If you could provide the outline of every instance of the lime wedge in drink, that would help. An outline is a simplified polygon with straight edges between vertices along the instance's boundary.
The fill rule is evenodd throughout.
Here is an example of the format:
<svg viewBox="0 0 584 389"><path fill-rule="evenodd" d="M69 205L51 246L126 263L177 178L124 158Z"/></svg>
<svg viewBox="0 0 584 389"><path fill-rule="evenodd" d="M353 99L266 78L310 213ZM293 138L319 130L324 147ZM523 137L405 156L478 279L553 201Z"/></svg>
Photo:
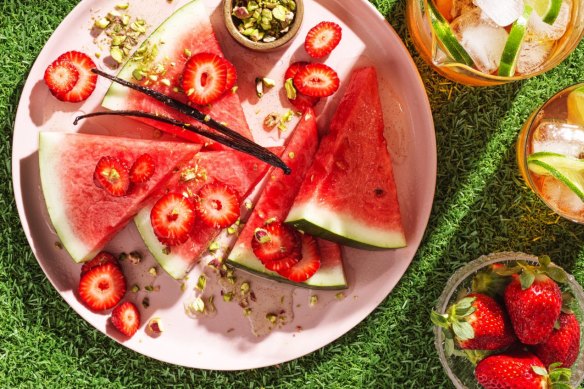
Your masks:
<svg viewBox="0 0 584 389"><path fill-rule="evenodd" d="M525 0L525 4L531 6L542 19L546 23L550 25L554 23L559 14L562 3L563 0Z"/></svg>
<svg viewBox="0 0 584 389"><path fill-rule="evenodd" d="M538 175L551 176L562 182L584 202L584 159L580 159L561 154L549 152L538 152L530 155L527 160L529 170Z"/></svg>
<svg viewBox="0 0 584 389"><path fill-rule="evenodd" d="M568 122L582 126L584 126L584 86L580 86L582 87L577 88L570 92L567 99L567 106Z"/></svg>
<svg viewBox="0 0 584 389"><path fill-rule="evenodd" d="M523 13L513 24L503 51L498 72L499 76L509 77L514 75L518 57L523 42L526 35L528 21L533 9L530 5L525 5Z"/></svg>
<svg viewBox="0 0 584 389"><path fill-rule="evenodd" d="M428 9L433 29L438 39L447 53L457 62L470 66L472 66L474 62L468 53L458 41L451 28L448 22L441 14L436 7L432 0L428 0Z"/></svg>

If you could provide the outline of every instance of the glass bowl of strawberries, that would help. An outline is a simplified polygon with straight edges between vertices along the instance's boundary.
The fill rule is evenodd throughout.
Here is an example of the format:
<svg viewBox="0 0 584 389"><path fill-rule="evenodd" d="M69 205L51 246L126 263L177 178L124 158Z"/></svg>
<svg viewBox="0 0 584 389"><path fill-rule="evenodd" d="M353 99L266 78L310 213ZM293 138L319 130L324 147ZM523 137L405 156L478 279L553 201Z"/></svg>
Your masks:
<svg viewBox="0 0 584 389"><path fill-rule="evenodd" d="M555 264L546 256L538 257L518 252L502 252L482 256L461 268L452 275L431 314L431 319L434 325L435 343L441 362L447 374L457 388L565 388L578 387L584 377L584 349L581 341L584 328L584 291L574 277Z"/></svg>

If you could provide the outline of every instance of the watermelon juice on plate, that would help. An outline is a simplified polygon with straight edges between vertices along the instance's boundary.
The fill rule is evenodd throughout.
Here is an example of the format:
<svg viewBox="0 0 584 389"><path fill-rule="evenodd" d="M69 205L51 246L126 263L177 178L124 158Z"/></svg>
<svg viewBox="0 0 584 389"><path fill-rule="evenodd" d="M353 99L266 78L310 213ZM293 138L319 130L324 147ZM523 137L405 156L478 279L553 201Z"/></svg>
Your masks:
<svg viewBox="0 0 584 389"><path fill-rule="evenodd" d="M79 268L64 251L55 247L56 237L52 229L40 190L37 141L39 131L79 132L140 137L154 137L160 134L146 125L129 120L107 119L86 122L78 130L72 126L72 109L85 113L96 111L110 84L99 78L96 90L89 99L76 105L66 105L52 98L46 89L33 89L55 54L75 49L93 53L97 48L90 34L92 9L114 9L115 1L87 1L80 3L55 32L37 59L24 88L16 119L13 149L13 179L17 207L30 245L44 272L69 305L96 328L140 353L172 363L199 368L235 370L271 365L299 357L326 345L352 328L369 314L391 291L412 260L426 225L432 202L436 168L436 155L432 121L426 95L414 65L398 37L380 14L366 1L357 1L350 16L343 12L343 1L307 2L304 24L294 41L283 51L260 55L247 51L234 42L223 28L219 0L200 1L211 18L211 23L223 52L238 70L238 91L247 122L256 141L267 146L280 145L294 126L293 122L288 125L288 131L267 133L262 129L265 116L274 111L285 112L290 107L281 86L267 90L261 99L257 99L255 79L259 76L280 81L289 63L306 59L301 48L308 30L323 20L332 20L343 28L343 42L326 58L326 63L337 71L344 82L355 67L370 65L377 69L386 136L391 156L408 246L399 250L371 252L347 248L343 250L349 285L343 300L338 300L335 292L318 292L318 305L309 307L312 292L269 282L268 290L290 293L298 305L294 307L294 321L259 340L252 335L239 307L217 301L217 315L194 320L186 316L183 305L188 296L181 289L181 284L162 273L151 275L148 270L156 263L148 254L139 265L122 263L129 284L154 285L158 293L141 289L132 299L138 301L149 296L150 307L140 307L144 324L157 315L162 317L167 330L155 339L141 330L129 340L108 329L108 315L88 311L78 300L74 291L79 279ZM156 6L145 0L131 1L128 12L135 12L149 22L150 32L175 10L188 2L180 1ZM106 248L115 253L146 250L135 227L129 226L116 235ZM342 95L344 86L342 82L339 93L318 103L315 108L320 131L325 131ZM186 284L191 291L197 280L197 273L192 273ZM186 26L172 26L178 31ZM97 58L98 67L106 69Z"/></svg>

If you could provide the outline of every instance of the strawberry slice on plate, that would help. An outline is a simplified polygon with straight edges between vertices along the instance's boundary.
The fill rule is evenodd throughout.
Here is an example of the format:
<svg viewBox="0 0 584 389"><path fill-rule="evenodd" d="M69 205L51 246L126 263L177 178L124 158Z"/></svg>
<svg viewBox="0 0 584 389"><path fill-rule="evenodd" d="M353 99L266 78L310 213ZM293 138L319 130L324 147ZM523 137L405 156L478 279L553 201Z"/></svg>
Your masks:
<svg viewBox="0 0 584 389"><path fill-rule="evenodd" d="M297 108L303 111L308 108L314 107L321 99L317 97L308 96L296 90L296 98L292 99L288 98L291 104L292 104ZM285 73L285 81L291 79L293 80L298 71L310 63L307 62L299 61L291 64L288 68Z"/></svg>
<svg viewBox="0 0 584 389"><path fill-rule="evenodd" d="M146 153L139 156L135 161L129 171L130 177L130 181L135 184L147 182L151 178L155 172L155 162L152 156Z"/></svg>
<svg viewBox="0 0 584 389"><path fill-rule="evenodd" d="M76 67L68 61L56 60L48 66L44 74L44 80L50 91L57 99L64 100L63 96L72 90L79 80L79 73Z"/></svg>
<svg viewBox="0 0 584 389"><path fill-rule="evenodd" d="M91 72L96 66L92 59L84 53L77 51L70 51L61 55L57 60L58 61L68 62L74 66L78 72L79 78L77 82L73 88L59 97L59 99L69 102L80 102L86 100L92 93L95 89L97 81L97 75Z"/></svg>
<svg viewBox="0 0 584 389"><path fill-rule="evenodd" d="M341 40L342 36L342 29L338 24L328 21L324 21L311 28L307 34L305 41L305 50L312 58L320 58L329 55L337 46Z"/></svg>
<svg viewBox="0 0 584 389"><path fill-rule="evenodd" d="M321 257L317 243L314 237L307 234L301 234L302 249L302 253L300 261L288 268L283 269L277 272L283 276L294 282L304 282L317 272L321 264Z"/></svg>
<svg viewBox="0 0 584 389"><path fill-rule="evenodd" d="M137 331L140 325L140 314L138 308L132 303L127 301L117 306L112 312L111 319L112 325L120 332L128 337L132 337Z"/></svg>
<svg viewBox="0 0 584 389"><path fill-rule="evenodd" d="M154 205L151 211L150 217L153 230L155 234L161 243L171 246L182 244L189 238L189 234L193 227L195 220L195 206L191 201L182 195L177 193L168 193L159 199Z"/></svg>
<svg viewBox="0 0 584 389"><path fill-rule="evenodd" d="M117 264L110 263L106 263L100 266L94 267L81 276L78 288L79 297L84 304L93 311L101 311L109 309L118 304L126 293L126 280L121 270Z"/></svg>
<svg viewBox="0 0 584 389"><path fill-rule="evenodd" d="M257 258L264 264L270 261L274 261L282 259L291 255L298 251L301 243L298 231L287 225L277 221L275 221L255 230L251 243L252 249Z"/></svg>
<svg viewBox="0 0 584 389"><path fill-rule="evenodd" d="M87 262L82 265L81 272L81 277L92 269L109 263L113 264L119 267L119 264L117 260L114 255L110 253L105 251L100 251L94 258Z"/></svg>
<svg viewBox="0 0 584 389"><path fill-rule="evenodd" d="M209 104L219 99L226 91L228 67L226 60L218 55L210 53L198 53L189 58L183 70L182 82L182 86L189 100L193 103L199 105L204 105Z"/></svg>
<svg viewBox="0 0 584 389"><path fill-rule="evenodd" d="M109 156L104 156L97 163L94 173L94 181L97 186L104 189L113 196L119 197L127 194L130 183L130 174L128 169L124 162L115 157Z"/></svg>
<svg viewBox="0 0 584 389"><path fill-rule="evenodd" d="M331 95L337 91L341 82L335 70L324 64L316 63L310 63L299 70L294 77L294 86L302 93L308 96L317 97L326 97Z"/></svg>
<svg viewBox="0 0 584 389"><path fill-rule="evenodd" d="M238 192L229 185L217 181L212 183L206 184L198 191L197 196L196 208L197 214L206 225L217 228L225 228L231 225L237 221L240 215L240 201Z"/></svg>

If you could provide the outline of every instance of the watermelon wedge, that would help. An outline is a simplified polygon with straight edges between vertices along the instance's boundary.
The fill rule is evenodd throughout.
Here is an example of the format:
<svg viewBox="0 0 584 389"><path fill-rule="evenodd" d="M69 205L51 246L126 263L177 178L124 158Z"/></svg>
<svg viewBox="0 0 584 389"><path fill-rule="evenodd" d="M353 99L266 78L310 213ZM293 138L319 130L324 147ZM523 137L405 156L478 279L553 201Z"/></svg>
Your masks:
<svg viewBox="0 0 584 389"><path fill-rule="evenodd" d="M200 145L189 143L155 141L72 133L43 132L39 133L39 163L42 188L50 219L63 245L76 262L88 260L97 254L118 231L122 229L141 208L146 199L163 185L177 165L192 158L200 150ZM94 184L93 175L99 160L105 156L114 156L124 161L129 166L143 153L149 154L155 162L155 172L147 182L134 185L126 196L116 198Z"/></svg>
<svg viewBox="0 0 584 389"><path fill-rule="evenodd" d="M383 134L384 126L375 67L365 67L353 71L348 87L331 122L329 133L323 138L313 164L309 170L290 211L285 221L306 232L341 244L370 249L396 248L406 246L391 161Z"/></svg>
<svg viewBox="0 0 584 389"><path fill-rule="evenodd" d="M264 225L267 220L283 220L291 206L295 196L303 180L305 173L311 164L318 145L318 138L315 113L311 109L306 110L287 143L282 159L292 170L291 175L285 175L279 170L271 169L267 176L268 180L251 214L228 257L227 262L232 265L265 277L272 278L279 281L291 282L278 274L267 269L254 254L251 245L254 232L256 228ZM330 288L337 289L346 287L346 282L340 258L340 250L336 251L328 246L330 253L326 265L322 264L318 272L302 284L297 285L318 288Z"/></svg>
<svg viewBox="0 0 584 389"><path fill-rule="evenodd" d="M148 203L136 216L134 221L147 247L162 268L172 277L176 279L184 278L207 249L215 237L220 233L222 229L207 226L201 221L197 220L188 241L180 245L168 248L159 242L153 231L150 219L151 210L155 202L165 193L171 192L186 193L196 193L205 183L219 181L229 185L237 191L242 199L248 196L251 191L265 174L268 169L268 165L244 153L225 150L227 151L207 151L198 153L192 160L182 166L178 172L173 175L162 189L160 193L153 195ZM274 148L270 151L278 154L282 152L282 148Z"/></svg>
<svg viewBox="0 0 584 389"><path fill-rule="evenodd" d="M187 103L187 97L180 89L182 72L185 64L191 55L202 52L206 52L224 56L215 35L203 0L195 0L178 9L153 32L120 70L118 77L133 82L140 83L183 102ZM103 107L114 110L140 110L174 118L183 122L195 124L210 129L191 118L176 111L148 96L120 85L113 83L108 90L102 102ZM217 101L210 106L196 108L250 139L252 136L245 118L237 93L228 91ZM156 128L213 149L226 149L226 147L201 136L174 126L146 119L137 119ZM143 72L142 80L138 81L132 74Z"/></svg>

